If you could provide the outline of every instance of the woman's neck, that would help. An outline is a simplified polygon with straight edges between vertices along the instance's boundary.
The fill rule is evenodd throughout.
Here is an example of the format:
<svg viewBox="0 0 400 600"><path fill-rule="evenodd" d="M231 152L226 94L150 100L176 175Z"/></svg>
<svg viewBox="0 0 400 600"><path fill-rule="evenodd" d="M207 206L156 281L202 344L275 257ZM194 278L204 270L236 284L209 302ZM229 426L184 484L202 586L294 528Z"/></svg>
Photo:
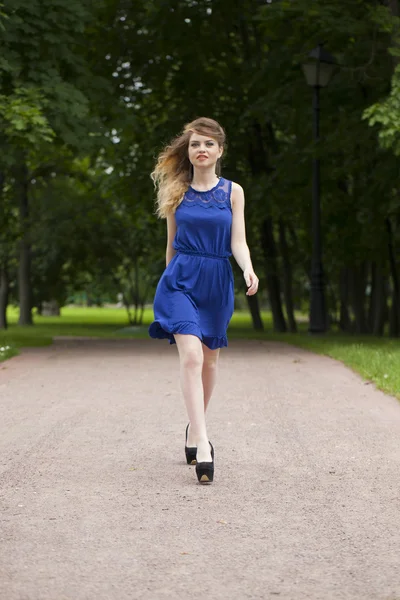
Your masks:
<svg viewBox="0 0 400 600"><path fill-rule="evenodd" d="M199 171L195 167L191 184L193 188L200 190L202 189L207 190L215 186L218 181L219 177L216 175L215 170L205 171Z"/></svg>

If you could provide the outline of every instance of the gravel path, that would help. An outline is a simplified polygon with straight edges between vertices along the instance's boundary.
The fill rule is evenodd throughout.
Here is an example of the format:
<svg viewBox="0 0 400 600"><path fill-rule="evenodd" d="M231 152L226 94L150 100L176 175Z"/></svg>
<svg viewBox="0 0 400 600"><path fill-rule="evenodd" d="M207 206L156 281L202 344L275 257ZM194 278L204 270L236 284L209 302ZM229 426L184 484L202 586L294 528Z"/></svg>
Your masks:
<svg viewBox="0 0 400 600"><path fill-rule="evenodd" d="M215 482L210 486L199 486L193 466L186 466L184 454L185 411L179 388L177 348L156 340L80 340L58 342L48 348L26 350L22 355L0 365L0 483L1 505L0 555L0 600L144 600L181 599L234 600L278 598L282 600L400 600L400 403L370 386L338 362L281 344L233 341L221 354L220 381L208 413L209 434L215 448Z"/></svg>

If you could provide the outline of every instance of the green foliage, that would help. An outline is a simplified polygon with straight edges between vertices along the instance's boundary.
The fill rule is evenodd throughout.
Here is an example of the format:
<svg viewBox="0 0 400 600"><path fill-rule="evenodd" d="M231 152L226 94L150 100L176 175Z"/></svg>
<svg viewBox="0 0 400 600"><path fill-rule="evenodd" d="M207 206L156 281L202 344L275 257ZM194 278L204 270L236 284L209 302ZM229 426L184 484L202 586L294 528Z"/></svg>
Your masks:
<svg viewBox="0 0 400 600"><path fill-rule="evenodd" d="M92 78L85 55L80 46L84 47L84 31L95 15L90 2L66 1L58 0L15 0L5 3L4 12L6 17L3 21L4 32L0 42L1 59L0 64L0 78L3 104L10 103L14 128L28 133L33 124L38 128L37 136L32 132L34 144L39 136L51 142L56 132L59 141L78 147L85 139L94 123L89 110L89 96L94 86L99 87L98 77ZM16 143L22 143L19 138L11 140Z"/></svg>
<svg viewBox="0 0 400 600"><path fill-rule="evenodd" d="M13 94L8 96L0 93L0 125L2 133L6 136L7 144L9 146L17 145L22 151L27 150L34 150L36 146L44 142L50 142L54 139L55 134L48 121L44 113L45 108L48 103L39 89L31 87L32 88L16 88Z"/></svg>
<svg viewBox="0 0 400 600"><path fill-rule="evenodd" d="M363 119L367 119L370 126L379 125L378 138L382 148L393 150L396 155L400 155L400 65L398 65L393 76L392 83L392 88L388 96L380 102L374 104L365 110Z"/></svg>
<svg viewBox="0 0 400 600"><path fill-rule="evenodd" d="M311 158L321 158L322 197L325 267L333 313L337 304L340 271L379 260L388 273L386 219L399 211L397 160L392 151L399 154L399 71L393 71L398 21L384 4L371 0L310 0L232 3L227 0L171 3L139 0L129 3L106 0L94 4L88 0L6 0L1 21L3 31L0 42L0 114L4 213L13 233L8 238L6 254L15 262L17 230L15 215L17 177L11 167L27 162L34 291L37 302L54 295L62 303L70 289L88 286L114 294L122 291L138 306L150 298L164 265L165 225L154 216L154 192L149 175L158 151L192 118L204 114L220 120L229 135L223 174L245 186L247 233L256 269L265 288L265 255L259 226L268 215L287 226L297 303L308 295L308 273L311 250ZM311 91L306 85L299 63L322 38L340 64L329 87L321 91L321 142L317 147L312 143ZM400 244L398 228L394 227L394 244Z"/></svg>

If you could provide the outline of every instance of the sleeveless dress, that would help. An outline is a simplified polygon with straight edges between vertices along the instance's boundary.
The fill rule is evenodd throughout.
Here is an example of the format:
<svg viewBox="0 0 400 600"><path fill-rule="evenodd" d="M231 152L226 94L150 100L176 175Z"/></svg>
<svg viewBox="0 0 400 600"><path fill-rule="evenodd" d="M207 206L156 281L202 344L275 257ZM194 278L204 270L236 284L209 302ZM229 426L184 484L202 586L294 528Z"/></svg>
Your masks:
<svg viewBox="0 0 400 600"><path fill-rule="evenodd" d="M229 259L232 254L231 247L231 227L232 221L231 196L232 182L221 177L216 186L207 191L196 191L190 186L175 213L177 229L173 244L176 253L162 274L157 287L154 300L154 320L149 329L149 335L153 338L167 338L171 344L175 343L173 333L196 335L211 350L227 346L228 342L226 331L234 310L234 285L232 268Z"/></svg>

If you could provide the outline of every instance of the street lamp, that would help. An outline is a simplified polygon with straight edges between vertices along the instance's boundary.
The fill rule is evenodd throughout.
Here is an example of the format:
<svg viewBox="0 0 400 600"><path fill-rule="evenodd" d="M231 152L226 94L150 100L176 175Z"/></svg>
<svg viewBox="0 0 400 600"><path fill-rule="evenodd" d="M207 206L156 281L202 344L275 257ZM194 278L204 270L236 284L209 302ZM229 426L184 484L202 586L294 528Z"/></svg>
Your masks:
<svg viewBox="0 0 400 600"><path fill-rule="evenodd" d="M327 320L325 304L324 283L324 278L322 262L322 256L320 211L320 165L319 158L314 156L313 163L312 208L312 242L311 287L310 302L309 333L324 333L327 329ZM307 62L302 65L307 84L313 87L313 136L316 147L319 140L320 88L327 86L334 72L336 60L323 48L323 44L320 44L309 53ZM318 155L318 147L314 148Z"/></svg>

